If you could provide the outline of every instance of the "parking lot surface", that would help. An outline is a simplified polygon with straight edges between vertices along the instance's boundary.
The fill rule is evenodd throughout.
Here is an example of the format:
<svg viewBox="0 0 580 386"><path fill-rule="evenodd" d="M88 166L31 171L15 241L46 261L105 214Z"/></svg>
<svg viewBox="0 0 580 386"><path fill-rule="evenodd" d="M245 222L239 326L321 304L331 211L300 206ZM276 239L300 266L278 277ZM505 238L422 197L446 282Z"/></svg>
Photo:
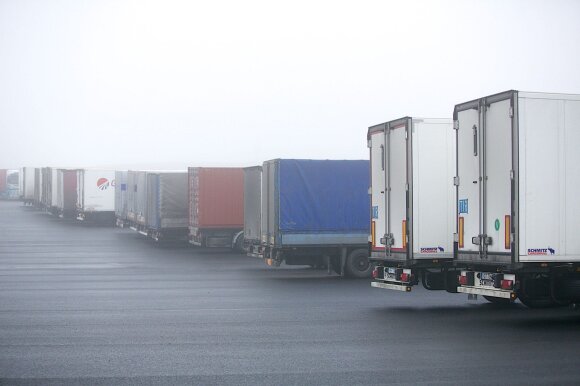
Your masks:
<svg viewBox="0 0 580 386"><path fill-rule="evenodd" d="M418 287L409 294L370 288L368 280L351 280L304 267L267 267L262 261L225 250L200 249L186 244L156 244L131 231L62 220L15 202L0 202L0 384L125 385L160 384L272 384L344 384L580 384L580 313L569 309L531 310L518 303L507 307L492 305L484 300L468 301L465 295L431 292Z"/></svg>

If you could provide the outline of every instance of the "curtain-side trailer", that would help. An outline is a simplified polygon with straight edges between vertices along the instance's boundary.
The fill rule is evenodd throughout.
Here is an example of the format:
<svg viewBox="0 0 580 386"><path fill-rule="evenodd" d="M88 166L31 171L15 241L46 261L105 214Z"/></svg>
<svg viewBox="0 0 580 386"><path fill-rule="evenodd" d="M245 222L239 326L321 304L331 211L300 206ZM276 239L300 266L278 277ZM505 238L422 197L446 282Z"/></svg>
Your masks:
<svg viewBox="0 0 580 386"><path fill-rule="evenodd" d="M377 263L372 275L372 287L408 291L420 281L427 289L445 289L445 283L454 288L456 281L454 270L449 271L453 257L453 245L455 192L453 184L455 165L455 136L452 119L426 119L406 117L369 127L367 136L371 166L371 202L370 259Z"/></svg>
<svg viewBox="0 0 580 386"><path fill-rule="evenodd" d="M128 204L127 199L127 179L128 171L115 171L115 206L116 226L123 228L127 225Z"/></svg>
<svg viewBox="0 0 580 386"><path fill-rule="evenodd" d="M152 238L157 241L164 239L186 239L188 234L188 172L149 172L146 177L147 181L146 209L145 216L145 224L141 229L147 236Z"/></svg>
<svg viewBox="0 0 580 386"><path fill-rule="evenodd" d="M268 264L277 266L284 262L289 265L304 265L332 267L335 272L353 277L369 277L372 270L368 257L368 240L370 220L369 190L369 160L315 160L275 159L263 163L262 183L261 244L258 253Z"/></svg>
<svg viewBox="0 0 580 386"><path fill-rule="evenodd" d="M509 91L456 105L454 111L454 123L457 139L456 198L455 263L461 270L457 292L481 295L492 301L508 301L518 298L529 307L543 307L580 302L580 201L577 197L580 189L580 95L573 95Z"/></svg>

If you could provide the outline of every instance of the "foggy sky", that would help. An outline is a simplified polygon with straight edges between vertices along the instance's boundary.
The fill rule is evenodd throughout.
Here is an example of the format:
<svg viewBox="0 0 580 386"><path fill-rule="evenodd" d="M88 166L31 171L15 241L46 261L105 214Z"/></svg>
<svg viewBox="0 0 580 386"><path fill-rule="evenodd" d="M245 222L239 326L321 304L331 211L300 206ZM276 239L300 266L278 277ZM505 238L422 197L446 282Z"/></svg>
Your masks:
<svg viewBox="0 0 580 386"><path fill-rule="evenodd" d="M166 168L219 165L250 166L271 158L367 159L366 132L368 126L404 116L451 117L454 104L510 89L570 93L580 93L579 21L580 2L576 1L288 1L98 1L0 0L0 169L27 166Z"/></svg>

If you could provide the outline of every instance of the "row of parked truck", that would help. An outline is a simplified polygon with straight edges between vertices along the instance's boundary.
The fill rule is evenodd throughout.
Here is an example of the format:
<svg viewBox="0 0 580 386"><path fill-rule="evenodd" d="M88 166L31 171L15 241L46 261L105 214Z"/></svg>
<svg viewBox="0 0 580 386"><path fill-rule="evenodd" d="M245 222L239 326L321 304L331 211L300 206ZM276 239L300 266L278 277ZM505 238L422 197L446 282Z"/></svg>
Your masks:
<svg viewBox="0 0 580 386"><path fill-rule="evenodd" d="M351 277L371 277L372 287L409 292L420 283L427 289L483 296L493 302L511 302L518 298L530 308L574 304L580 301L580 151L580 96L508 91L456 105L451 119L428 119L405 117L369 127L367 134L370 161L275 159L251 168L189 168L187 172L147 171L109 171L24 168L21 172L22 199L63 215L71 214L81 219L114 215L118 226L128 226L153 239L186 238L190 243L207 247L228 246L266 260L270 265L293 264L320 266Z"/></svg>
<svg viewBox="0 0 580 386"><path fill-rule="evenodd" d="M122 171L51 168L23 168L21 172L23 176L22 197L26 204L37 206L62 217L74 217L79 220L113 223L120 227L129 228L155 240L186 240L193 245L205 247L229 247L266 260L269 265L308 265L327 268L343 275L354 277L370 277L371 268L368 258L368 239L370 219L369 204L369 160L311 160L277 159L264 162L262 166L245 168L207 167L191 167L186 171Z"/></svg>

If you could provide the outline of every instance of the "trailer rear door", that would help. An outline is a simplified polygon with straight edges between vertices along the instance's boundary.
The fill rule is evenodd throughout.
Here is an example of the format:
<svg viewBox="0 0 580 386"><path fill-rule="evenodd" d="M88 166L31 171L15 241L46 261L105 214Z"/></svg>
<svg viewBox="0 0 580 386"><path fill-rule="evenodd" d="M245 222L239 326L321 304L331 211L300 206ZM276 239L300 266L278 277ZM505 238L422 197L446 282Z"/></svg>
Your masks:
<svg viewBox="0 0 580 386"><path fill-rule="evenodd" d="M456 109L457 147L457 210L458 256L459 260L471 260L493 262L510 260L512 248L511 235L514 187L513 146L513 93L509 92L469 103Z"/></svg>

